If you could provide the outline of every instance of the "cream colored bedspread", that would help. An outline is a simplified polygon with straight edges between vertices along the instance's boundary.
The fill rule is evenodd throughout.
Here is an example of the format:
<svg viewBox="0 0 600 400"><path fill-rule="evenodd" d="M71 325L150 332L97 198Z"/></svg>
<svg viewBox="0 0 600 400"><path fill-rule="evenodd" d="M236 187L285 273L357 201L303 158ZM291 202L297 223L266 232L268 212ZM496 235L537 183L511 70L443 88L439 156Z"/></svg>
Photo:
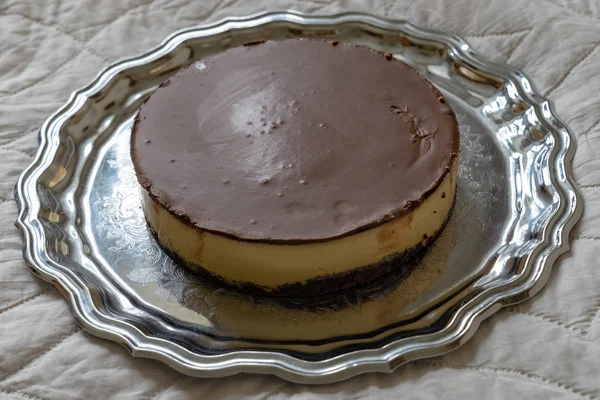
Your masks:
<svg viewBox="0 0 600 400"><path fill-rule="evenodd" d="M415 0L328 1L324 0L287 1L193 0L0 0L0 397L20 399L201 399L246 397L251 399L318 398L430 399L559 398L600 399L600 0L585 0ZM500 312L486 322L465 346L443 357L411 363L388 375L370 374L332 385L315 387L292 384L273 377L245 375L213 380L186 377L154 361L133 358L118 345L90 336L77 327L63 298L54 288L30 275L21 258L21 238L13 223L17 211L12 191L19 172L31 161L37 146L36 133L45 118L65 102L71 92L88 83L101 68L117 59L145 51L174 30L228 16L285 8L314 13L330 13L342 10L362 10L388 17L409 19L415 23L458 33L490 58L512 64L527 72L542 93L554 101L559 114L576 136L578 148L573 169L586 204L583 220L573 233L572 251L559 260L546 288L532 300Z"/></svg>

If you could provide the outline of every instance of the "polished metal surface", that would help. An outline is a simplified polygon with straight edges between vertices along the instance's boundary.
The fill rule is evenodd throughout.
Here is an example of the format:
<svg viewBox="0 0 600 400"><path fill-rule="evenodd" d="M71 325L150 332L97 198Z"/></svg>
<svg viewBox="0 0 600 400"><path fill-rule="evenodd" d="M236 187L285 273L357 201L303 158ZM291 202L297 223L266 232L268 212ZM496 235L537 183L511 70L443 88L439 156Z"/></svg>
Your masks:
<svg viewBox="0 0 600 400"><path fill-rule="evenodd" d="M458 36L421 28L404 21L393 21L355 13L316 17L290 12L276 12L229 19L210 25L178 31L145 55L115 63L101 72L88 86L74 93L66 105L47 120L41 129L39 153L20 178L15 189L19 210L17 225L23 233L25 262L37 276L56 285L67 298L78 322L85 330L124 345L133 355L157 359L188 375L214 377L246 372L274 374L293 382L330 383L366 372L389 372L409 360L437 355L455 349L473 335L481 321L506 305L525 300L542 288L557 257L568 249L568 234L581 213L580 200L571 182L572 136L553 113L551 104L538 94L527 77L515 69L487 61ZM249 41L315 37L362 44L390 53L417 69L447 96L460 121L462 146L457 201L453 217L433 248L407 278L314 304L308 309L289 304L283 305L208 285L179 268L162 251L146 228L129 154L129 137L133 117L140 104L160 82L199 58Z"/></svg>

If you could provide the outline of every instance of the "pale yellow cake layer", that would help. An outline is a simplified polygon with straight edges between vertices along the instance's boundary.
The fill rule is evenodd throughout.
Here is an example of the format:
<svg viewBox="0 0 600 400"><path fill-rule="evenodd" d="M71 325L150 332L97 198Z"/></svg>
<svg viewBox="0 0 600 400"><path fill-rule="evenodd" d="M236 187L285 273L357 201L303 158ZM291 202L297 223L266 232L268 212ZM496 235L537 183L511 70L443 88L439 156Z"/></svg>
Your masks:
<svg viewBox="0 0 600 400"><path fill-rule="evenodd" d="M283 244L243 241L199 229L186 224L158 204L142 189L143 206L148 223L156 233L161 246L173 252L191 265L200 265L206 270L232 283L249 282L269 290L289 283L304 282L310 279L343 272L376 263L393 254L402 252L418 245L427 237L434 235L442 228L451 211L455 195L458 162L456 160L450 172L436 190L427 197L416 209L393 220L355 234L321 242L305 244Z"/></svg>

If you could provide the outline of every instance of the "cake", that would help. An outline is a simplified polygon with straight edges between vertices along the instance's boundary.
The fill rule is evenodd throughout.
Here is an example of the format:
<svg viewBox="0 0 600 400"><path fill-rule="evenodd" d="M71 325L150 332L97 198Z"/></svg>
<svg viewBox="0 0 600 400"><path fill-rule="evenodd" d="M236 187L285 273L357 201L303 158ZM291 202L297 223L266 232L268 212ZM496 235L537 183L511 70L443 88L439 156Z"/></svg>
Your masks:
<svg viewBox="0 0 600 400"><path fill-rule="evenodd" d="M145 101L135 118L131 140L131 157L141 190L142 205L148 225L161 247L181 264L205 278L252 293L276 296L303 296L323 294L350 288L404 267L409 259L433 242L447 222L454 205L458 170L459 130L455 115L441 93L415 70L391 56L361 46L316 40L291 40L259 43L235 48L197 61L166 81Z"/></svg>

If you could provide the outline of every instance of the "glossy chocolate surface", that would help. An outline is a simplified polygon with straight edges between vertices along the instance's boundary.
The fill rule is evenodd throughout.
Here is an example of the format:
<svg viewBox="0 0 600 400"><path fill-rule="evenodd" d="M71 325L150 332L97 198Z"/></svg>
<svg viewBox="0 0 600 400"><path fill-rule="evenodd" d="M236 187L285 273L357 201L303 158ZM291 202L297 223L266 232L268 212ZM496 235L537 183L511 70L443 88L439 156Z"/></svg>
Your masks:
<svg viewBox="0 0 600 400"><path fill-rule="evenodd" d="M413 208L442 181L459 151L459 134L455 116L439 92L415 71L401 62L364 47L309 40L291 40L240 47L198 61L163 84L142 107L136 119L131 146L133 162L140 184L163 206L186 221L202 229L248 240L291 242L324 240L349 234L389 220Z"/></svg>

